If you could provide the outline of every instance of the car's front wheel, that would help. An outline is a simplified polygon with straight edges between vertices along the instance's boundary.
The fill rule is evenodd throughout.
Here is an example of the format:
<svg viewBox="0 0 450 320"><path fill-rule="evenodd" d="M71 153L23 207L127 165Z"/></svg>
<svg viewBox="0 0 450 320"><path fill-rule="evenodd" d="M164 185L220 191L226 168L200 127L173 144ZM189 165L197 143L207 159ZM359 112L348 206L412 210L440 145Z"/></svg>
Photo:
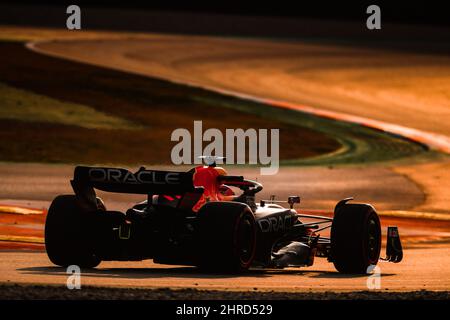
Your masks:
<svg viewBox="0 0 450 320"><path fill-rule="evenodd" d="M372 265L376 265L380 257L381 245L381 229L379 217L372 205L347 203L341 205L336 208L331 230L331 259L336 269L342 273L351 273L364 274L368 272L368 267Z"/></svg>

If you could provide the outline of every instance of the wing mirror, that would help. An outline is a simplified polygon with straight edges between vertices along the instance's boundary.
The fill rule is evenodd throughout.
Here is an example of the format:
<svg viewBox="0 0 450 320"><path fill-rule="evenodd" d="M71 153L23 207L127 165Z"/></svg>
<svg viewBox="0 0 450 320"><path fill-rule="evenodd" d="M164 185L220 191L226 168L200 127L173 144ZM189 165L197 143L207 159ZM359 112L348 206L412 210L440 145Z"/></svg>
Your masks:
<svg viewBox="0 0 450 320"><path fill-rule="evenodd" d="M289 196L288 199L288 204L289 204L291 209L293 209L295 203L299 204L300 202L300 196Z"/></svg>

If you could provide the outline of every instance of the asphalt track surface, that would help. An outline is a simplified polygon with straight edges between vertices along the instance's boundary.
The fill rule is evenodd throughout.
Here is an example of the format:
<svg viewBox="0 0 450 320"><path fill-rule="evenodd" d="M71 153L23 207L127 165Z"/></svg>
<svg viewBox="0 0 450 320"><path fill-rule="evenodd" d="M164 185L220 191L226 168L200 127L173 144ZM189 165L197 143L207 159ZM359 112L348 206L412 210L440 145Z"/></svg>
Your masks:
<svg viewBox="0 0 450 320"><path fill-rule="evenodd" d="M292 64L303 60L294 58L303 55L309 65L323 66L323 58L331 56L330 65L347 65L348 48L322 48L309 45L271 41L160 36L154 36L153 41L126 39L96 42L86 41L39 43L39 50L81 61L178 81L217 87L271 99L283 99L326 109L393 123L442 135L450 135L450 124L436 120L448 117L449 110L445 104L434 103L435 108L424 110L424 106L406 102L401 108L392 108L393 103L401 103L402 99L395 92L382 96L378 103L348 96L348 92L338 95L339 90L318 87L303 81L301 76L293 76L300 67ZM281 198L294 192L303 195L305 208L331 210L338 199L352 194L360 201L370 201L380 210L402 210L410 212L427 209L445 216L448 212L447 183L443 180L438 189L435 182L414 169L436 168L436 176L444 176L449 164L445 161L437 163L413 165L323 168L286 168L281 170L279 176L266 178L266 196L276 189ZM97 271L83 273L83 283L87 285L135 287L185 287L228 290L323 291L342 291L367 290L367 277L338 275L330 264L320 258L313 267L305 269L261 271L255 269L241 276L213 275L203 274L192 268L159 266L151 263L103 262ZM396 291L427 290L450 290L450 276L448 266L450 261L447 228L438 223L442 239L431 239L427 221L406 219L398 224L405 227L406 237L417 235L417 241L406 241L405 260L398 265L381 263L382 277L382 290ZM1 164L0 168L2 177L2 202L32 204L36 201L45 206L56 194L69 190L68 178L71 174L68 166ZM64 270L52 267L44 253L3 251L0 266L0 282L64 284L67 278ZM407 55L408 60L422 66L430 61L429 57ZM110 203L119 208L125 207L131 199L110 197ZM427 71L436 70L436 65L449 66L448 57L431 58L435 64ZM395 58L397 62L405 58L399 53L386 53L388 62ZM426 202L431 198L439 199L439 208ZM319 58L315 61L307 59L306 53ZM361 55L361 49L354 49L353 55ZM243 173L251 179L252 172ZM311 68L310 73L320 72ZM346 75L337 72L337 77ZM360 92L366 88L361 84Z"/></svg>
<svg viewBox="0 0 450 320"><path fill-rule="evenodd" d="M82 285L91 286L106 286L152 288L189 288L202 290L251 291L255 290L264 291L292 292L305 291L319 292L330 291L361 291L368 290L367 283L374 279L364 275L342 275L337 273L332 265L322 258L317 258L314 266L310 268L292 268L280 270L252 270L242 275L216 274L209 274L203 273L192 267L159 265L154 264L150 261L136 262L102 262L100 266L92 270L82 270L81 277ZM425 248L407 251L405 261L398 265L381 262L379 266L381 271L380 284L381 291L438 290L443 291L448 290L450 283L450 272L448 265L450 252L450 248L433 249ZM65 269L51 265L45 253L35 252L12 252L2 251L0 255L0 283L11 282L25 284L41 284L66 285L68 277ZM423 259L425 255L430 257Z"/></svg>

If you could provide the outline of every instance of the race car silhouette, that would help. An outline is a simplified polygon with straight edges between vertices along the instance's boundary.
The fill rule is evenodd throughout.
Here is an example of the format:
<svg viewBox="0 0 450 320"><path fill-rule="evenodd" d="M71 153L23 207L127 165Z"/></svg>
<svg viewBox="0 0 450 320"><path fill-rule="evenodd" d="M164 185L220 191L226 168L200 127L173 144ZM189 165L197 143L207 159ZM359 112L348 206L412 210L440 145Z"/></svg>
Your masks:
<svg viewBox="0 0 450 320"><path fill-rule="evenodd" d="M373 206L367 204L349 203L350 198L339 201L334 210L334 217L320 216L299 213L293 207L300 202L300 196L290 196L287 201L289 209L279 205L273 196L268 200L255 201L255 195L264 188L260 183L245 179L241 176L229 176L224 169L217 167L214 159L204 166L199 166L187 172L163 171L140 169L135 173L119 168L76 166L71 184L75 194L57 196L49 208L45 226L45 245L49 259L55 264L61 266L77 265L83 268L95 267L102 261L112 260L133 261L152 259L155 263L197 266L206 270L233 272L243 271L251 267L276 268L311 266L315 257L326 257L341 273L365 273L379 261L381 248L381 230L379 218ZM95 189L111 192L141 194L147 195L147 200L135 205L125 213L107 210L102 200L96 196ZM388 227L386 250L386 261L401 262L403 254L397 227ZM330 237L321 236L319 232L331 228ZM242 193L237 195L234 190Z"/></svg>

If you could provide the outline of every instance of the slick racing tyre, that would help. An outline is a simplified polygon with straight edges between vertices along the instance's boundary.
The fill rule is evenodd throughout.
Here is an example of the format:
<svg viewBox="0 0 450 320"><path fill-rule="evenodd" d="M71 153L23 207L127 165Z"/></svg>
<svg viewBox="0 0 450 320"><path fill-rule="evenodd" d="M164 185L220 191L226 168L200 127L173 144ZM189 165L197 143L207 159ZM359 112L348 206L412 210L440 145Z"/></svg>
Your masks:
<svg viewBox="0 0 450 320"><path fill-rule="evenodd" d="M379 259L381 247L381 229L379 217L374 209L371 205L361 204L343 204L336 208L331 229L331 259L335 267L339 272L344 273L364 274L368 272L367 268L371 265L376 265Z"/></svg>
<svg viewBox="0 0 450 320"><path fill-rule="evenodd" d="M251 210L246 204L233 202L208 202L198 211L198 231L197 235L199 260L199 266L210 271L238 272L248 269L252 263L255 255L256 247L256 224L254 216Z"/></svg>
<svg viewBox="0 0 450 320"><path fill-rule="evenodd" d="M45 226L45 245L48 257L53 264L65 267L72 265L77 265L82 268L95 268L101 261L95 254L90 242L89 231L87 235L82 225L87 225L87 213L82 211L77 204L75 195L60 195L54 199L48 211ZM97 201L102 202L99 198Z"/></svg>

